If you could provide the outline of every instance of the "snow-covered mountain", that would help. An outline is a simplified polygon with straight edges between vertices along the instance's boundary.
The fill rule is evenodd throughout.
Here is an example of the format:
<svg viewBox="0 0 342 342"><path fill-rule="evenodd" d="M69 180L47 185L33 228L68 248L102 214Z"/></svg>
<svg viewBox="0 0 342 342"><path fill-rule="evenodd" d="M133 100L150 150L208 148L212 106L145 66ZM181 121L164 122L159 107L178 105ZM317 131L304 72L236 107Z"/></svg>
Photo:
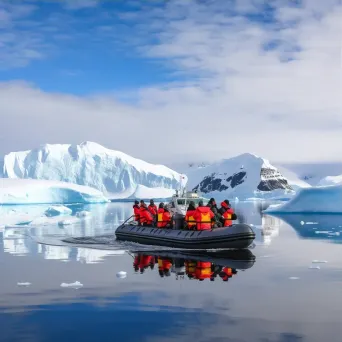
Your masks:
<svg viewBox="0 0 342 342"><path fill-rule="evenodd" d="M162 189L163 197L172 195L175 189L179 188L180 183L186 183L187 178L165 166L151 164L132 157L124 153L108 149L96 143L90 142L85 142L79 145L59 144L47 144L33 150L10 153L4 156L2 163L2 177L7 178L27 178L49 180L54 180L89 186L101 191L109 198L114 199L135 197L136 192L144 199L144 189L149 197L151 193L158 198L158 189Z"/></svg>
<svg viewBox="0 0 342 342"><path fill-rule="evenodd" d="M310 187L304 182L301 183L295 176L293 183L296 186L291 186L291 182L280 173L278 169L270 164L268 160L264 159L252 154L246 153L233 158L223 160L204 167L197 167L193 165L187 170L188 182L188 188L201 193L208 197L213 197L217 199L226 198L235 198L244 199L254 197L261 197L265 198L281 196L285 196L290 197L294 194L296 187Z"/></svg>

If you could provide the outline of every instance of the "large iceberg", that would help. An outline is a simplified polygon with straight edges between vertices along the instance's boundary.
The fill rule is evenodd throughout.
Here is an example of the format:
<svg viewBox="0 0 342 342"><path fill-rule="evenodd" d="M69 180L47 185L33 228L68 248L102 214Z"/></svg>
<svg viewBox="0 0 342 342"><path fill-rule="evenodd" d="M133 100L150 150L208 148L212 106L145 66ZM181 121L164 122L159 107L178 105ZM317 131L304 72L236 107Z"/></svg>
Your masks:
<svg viewBox="0 0 342 342"><path fill-rule="evenodd" d="M300 190L298 194L289 201L279 206L270 208L263 212L270 213L342 213L342 184L337 186L313 187Z"/></svg>
<svg viewBox="0 0 342 342"><path fill-rule="evenodd" d="M42 180L22 179L12 179L0 178L0 204L17 204L60 204L83 203L104 203L109 201L100 191L90 187L67 183L63 182Z"/></svg>
<svg viewBox="0 0 342 342"><path fill-rule="evenodd" d="M4 156L2 163L2 173L4 178L40 179L60 181L88 186L100 190L107 197L111 199L132 198L137 194L142 197L149 197L140 190L145 189L152 189L153 196L164 197L159 195L157 189L168 189L168 194L173 194L174 190L186 184L187 178L165 166L151 164L135 158L121 152L108 149L96 143L90 142L85 142L79 145L55 144L47 144L35 150L10 153Z"/></svg>
<svg viewBox="0 0 342 342"><path fill-rule="evenodd" d="M292 187L290 181L281 174L277 168L271 165L269 161L252 154L246 153L236 157L224 160L205 166L193 166L187 171L188 181L188 188L201 193L208 197L215 197L216 199L229 198L231 199L237 197L240 199L257 198L273 198L278 197L288 199L294 195L296 189L305 186L309 186L307 183L296 180L292 183L297 186Z"/></svg>

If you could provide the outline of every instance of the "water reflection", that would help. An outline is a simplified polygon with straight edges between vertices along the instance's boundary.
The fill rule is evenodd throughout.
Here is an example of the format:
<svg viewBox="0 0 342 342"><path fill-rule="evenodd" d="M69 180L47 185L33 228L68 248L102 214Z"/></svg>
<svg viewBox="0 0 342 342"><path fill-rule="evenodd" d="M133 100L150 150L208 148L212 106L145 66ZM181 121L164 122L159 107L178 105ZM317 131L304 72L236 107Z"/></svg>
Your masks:
<svg viewBox="0 0 342 342"><path fill-rule="evenodd" d="M330 240L332 242L338 243L342 243L342 215L330 215L308 214L286 214L282 215L278 214L277 215L273 214L278 218L292 227L301 238L308 239Z"/></svg>
<svg viewBox="0 0 342 342"><path fill-rule="evenodd" d="M133 268L135 272L140 274L157 269L160 277L165 278L170 277L173 272L176 280L181 280L185 279L203 281L207 279L213 281L220 279L226 282L238 273L238 269L247 269L252 267L255 262L255 257L250 250L233 250L229 251L212 252L170 251L159 251L153 253L149 252L135 253L134 255Z"/></svg>

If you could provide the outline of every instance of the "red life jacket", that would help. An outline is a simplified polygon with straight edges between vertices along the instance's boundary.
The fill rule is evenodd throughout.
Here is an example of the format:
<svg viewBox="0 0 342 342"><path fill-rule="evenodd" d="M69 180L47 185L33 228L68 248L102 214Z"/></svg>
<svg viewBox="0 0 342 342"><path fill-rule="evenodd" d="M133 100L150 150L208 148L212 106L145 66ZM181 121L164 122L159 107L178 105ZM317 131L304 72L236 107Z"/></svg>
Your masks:
<svg viewBox="0 0 342 342"><path fill-rule="evenodd" d="M195 275L198 280L202 281L205 279L211 278L211 277L213 273L211 269L211 263L209 262L197 262L197 266L196 268Z"/></svg>
<svg viewBox="0 0 342 342"><path fill-rule="evenodd" d="M226 281L233 276L232 269L227 267L224 267L222 271L221 272L220 277L221 275L222 280Z"/></svg>
<svg viewBox="0 0 342 342"><path fill-rule="evenodd" d="M158 208L157 217L157 227L160 228L164 227L163 215L165 211L164 208L160 208L159 210Z"/></svg>
<svg viewBox="0 0 342 342"><path fill-rule="evenodd" d="M224 220L223 226L225 227L232 226L232 214L234 214L234 210L228 206L225 202L222 202L221 205L225 210L225 211L222 215L222 216Z"/></svg>
<svg viewBox="0 0 342 342"><path fill-rule="evenodd" d="M195 227L196 225L196 221L195 216L196 210L189 210L186 212L185 221L187 222L189 230L190 229L191 229Z"/></svg>
<svg viewBox="0 0 342 342"><path fill-rule="evenodd" d="M197 230L210 230L211 228L211 223L214 216L213 212L211 211L209 207L197 207L195 214L195 218L197 225Z"/></svg>
<svg viewBox="0 0 342 342"><path fill-rule="evenodd" d="M171 215L169 211L164 211L163 216L163 221L165 225L163 226L165 227L169 224L171 223Z"/></svg>
<svg viewBox="0 0 342 342"><path fill-rule="evenodd" d="M139 221L140 219L140 209L139 205L134 204L136 205L133 206L134 212L134 219L135 221Z"/></svg>
<svg viewBox="0 0 342 342"><path fill-rule="evenodd" d="M139 267L141 270L147 268L152 262L153 257L149 255L145 255L141 256L141 261L140 259Z"/></svg>
<svg viewBox="0 0 342 342"><path fill-rule="evenodd" d="M157 212L158 210L156 205L150 205L149 204L148 209L151 213L153 215L157 215Z"/></svg>
<svg viewBox="0 0 342 342"><path fill-rule="evenodd" d="M143 224L152 225L153 217L151 213L150 213L146 207L142 206L140 208L140 223Z"/></svg>

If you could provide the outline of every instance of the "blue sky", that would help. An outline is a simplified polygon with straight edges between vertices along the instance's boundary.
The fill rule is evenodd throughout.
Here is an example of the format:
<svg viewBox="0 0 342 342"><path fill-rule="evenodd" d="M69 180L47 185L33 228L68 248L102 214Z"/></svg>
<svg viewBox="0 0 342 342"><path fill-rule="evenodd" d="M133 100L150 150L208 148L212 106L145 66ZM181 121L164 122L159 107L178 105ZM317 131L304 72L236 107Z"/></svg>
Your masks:
<svg viewBox="0 0 342 342"><path fill-rule="evenodd" d="M79 143L85 140L91 140L151 161L165 162L164 149L168 150L168 160L214 160L246 152L252 152L273 160L291 162L299 161L338 160L342 123L340 99L340 81L341 65L340 38L341 5L339 0L271 0L266 3L262 0L144 0L122 0L18 1L0 0L0 115L5 128L0 135L1 144L0 153L31 148L44 143ZM174 141L174 126L178 127L178 133L188 137L195 131L202 131L202 122L213 114L217 122L234 123L234 132L220 125L213 125L196 145ZM136 150L137 142L152 136L162 142L163 148ZM164 118L163 130L158 130L157 124L160 117ZM227 147L228 142L238 141L233 151ZM276 146L268 141L287 141ZM135 138L126 141L128 130Z"/></svg>

